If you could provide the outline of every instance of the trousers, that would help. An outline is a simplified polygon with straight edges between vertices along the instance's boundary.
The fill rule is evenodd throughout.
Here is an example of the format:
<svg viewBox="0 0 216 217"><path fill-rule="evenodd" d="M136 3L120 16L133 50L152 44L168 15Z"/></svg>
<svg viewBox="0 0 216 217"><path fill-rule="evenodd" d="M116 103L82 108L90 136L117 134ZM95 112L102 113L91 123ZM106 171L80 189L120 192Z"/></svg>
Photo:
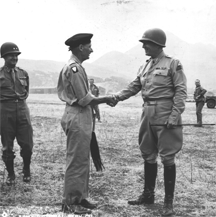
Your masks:
<svg viewBox="0 0 216 217"><path fill-rule="evenodd" d="M31 124L30 115L29 109L25 101L20 101L18 102L1 102L0 105L0 129L2 148L2 157L4 161L8 159L14 159L15 155L13 151L14 143L15 137L20 148L20 155L23 157L27 156L27 157L32 155L33 143L33 129Z"/></svg>
<svg viewBox="0 0 216 217"><path fill-rule="evenodd" d="M173 102L172 100L168 100L164 101L160 100L153 103L144 103L142 116L141 117L141 121L139 133L139 145L143 159L150 163L155 163L157 159L158 155L160 155L162 163L167 166L175 164L174 163L175 154L181 150L183 143L183 138L182 127L177 127L170 129L166 127L162 126L151 126L151 124L163 124L167 121L172 110ZM181 124L181 116L178 121L178 124Z"/></svg>

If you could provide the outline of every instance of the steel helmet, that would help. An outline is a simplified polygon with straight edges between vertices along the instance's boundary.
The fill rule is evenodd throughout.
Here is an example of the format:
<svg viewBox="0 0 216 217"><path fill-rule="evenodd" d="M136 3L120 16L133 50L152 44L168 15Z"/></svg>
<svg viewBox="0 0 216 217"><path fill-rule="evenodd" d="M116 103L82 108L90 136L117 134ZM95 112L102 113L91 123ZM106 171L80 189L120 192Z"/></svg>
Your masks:
<svg viewBox="0 0 216 217"><path fill-rule="evenodd" d="M166 39L166 35L164 31L158 28L152 28L154 29L150 29L146 31L145 31L142 37L139 41L142 42L146 41L150 41L154 43L163 47L165 47Z"/></svg>
<svg viewBox="0 0 216 217"><path fill-rule="evenodd" d="M7 42L3 44L2 45L0 49L1 57L3 57L7 54L13 53L15 54L19 54L17 55L21 54L17 45L11 42Z"/></svg>

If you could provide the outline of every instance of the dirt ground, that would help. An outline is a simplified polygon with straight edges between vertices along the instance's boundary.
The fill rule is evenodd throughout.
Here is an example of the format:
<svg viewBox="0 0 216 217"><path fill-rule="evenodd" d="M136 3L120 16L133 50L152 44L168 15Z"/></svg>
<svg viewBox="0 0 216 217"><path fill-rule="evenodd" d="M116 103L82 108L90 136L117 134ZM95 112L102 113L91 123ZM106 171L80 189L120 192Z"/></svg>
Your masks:
<svg viewBox="0 0 216 217"><path fill-rule="evenodd" d="M102 173L96 171L91 161L90 186L89 192L90 200L98 203L98 209L93 211L93 217L147 217L160 216L160 211L163 205L164 192L163 175L163 166L158 158L159 165L156 189L156 200L154 205L142 206L130 206L126 203L128 199L136 198L142 191L143 187L143 163L137 143L142 101L141 97L134 97L126 101L121 102L114 108L104 105L100 105L101 116L102 123L96 123L96 132L105 169ZM32 169L32 180L30 184L23 183L22 178L22 160L19 154L19 146L15 143L16 156L15 161L16 185L13 187L6 186L5 181L7 174L2 161L0 161L0 217L4 212L11 216L15 216L24 215L29 216L35 214L39 216L51 214L58 216L67 216L60 213L65 164L66 138L60 126L60 122L64 109L64 104L60 102L56 95L43 95L31 94L28 100L34 132L34 150L31 167ZM202 128L190 127L184 127L184 144L182 150L176 155L177 177L174 205L176 216L206 216L204 217L216 216L216 171L215 167L216 157L216 126L206 126ZM195 107L194 103L187 103L185 112L183 114L183 123L196 123ZM216 109L209 109L205 106L203 110L203 123L216 123Z"/></svg>

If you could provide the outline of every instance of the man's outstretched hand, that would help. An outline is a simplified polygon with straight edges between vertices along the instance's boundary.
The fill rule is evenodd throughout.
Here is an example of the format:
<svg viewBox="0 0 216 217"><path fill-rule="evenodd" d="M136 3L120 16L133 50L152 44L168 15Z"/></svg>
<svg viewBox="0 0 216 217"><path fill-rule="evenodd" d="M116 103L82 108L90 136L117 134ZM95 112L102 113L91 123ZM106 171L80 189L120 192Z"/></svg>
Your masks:
<svg viewBox="0 0 216 217"><path fill-rule="evenodd" d="M115 107L117 105L118 101L119 101L115 95L110 95L112 96L107 96L107 100L106 104L112 107Z"/></svg>

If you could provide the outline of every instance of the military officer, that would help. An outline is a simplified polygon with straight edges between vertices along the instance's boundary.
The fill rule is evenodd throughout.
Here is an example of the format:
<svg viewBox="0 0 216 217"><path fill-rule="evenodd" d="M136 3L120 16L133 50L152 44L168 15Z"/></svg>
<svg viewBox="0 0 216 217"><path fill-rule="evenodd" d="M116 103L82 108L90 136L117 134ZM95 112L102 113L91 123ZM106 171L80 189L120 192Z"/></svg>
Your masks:
<svg viewBox="0 0 216 217"><path fill-rule="evenodd" d="M142 37L139 41L143 44L143 47L147 56L150 56L146 64L140 67L137 77L129 84L127 88L116 94L116 103L111 105L113 106L119 101L125 100L141 91L142 97L144 102L139 135L139 146L144 162L144 174L145 179L144 190L137 200L132 200L127 202L131 205L148 204L153 204L155 199L155 187L157 172L157 156L160 155L164 168L164 179L165 191L164 204L162 212L162 216L169 216L174 214L173 203L176 174L175 157L176 153L179 152L182 147L183 142L182 127L174 127L178 124L182 124L181 115L185 108L185 101L187 96L186 79L181 62L165 54L163 50L166 42L166 36L163 30L156 28L145 31ZM166 126L151 126L155 124L163 124Z"/></svg>
<svg viewBox="0 0 216 217"><path fill-rule="evenodd" d="M13 150L14 142L15 137L21 149L20 154L23 159L23 174L24 172L23 181L26 182L30 182L31 178L30 170L30 166L33 144L33 132L30 118L29 109L26 104L26 100L29 94L29 77L27 72L20 68L15 66L18 61L18 57L21 53L17 45L11 42L7 42L2 45L0 49L1 55L5 62L4 66L0 68L0 128L2 147L2 158L6 166L8 172L8 176L6 182L9 186L15 183L14 161L15 155Z"/></svg>
<svg viewBox="0 0 216 217"><path fill-rule="evenodd" d="M208 91L206 90L201 86L200 81L199 79L196 79L195 82L196 87L194 93L194 99L196 103L196 111L197 121L197 125L198 127L202 127L202 110L205 103L205 98L204 94Z"/></svg>
<svg viewBox="0 0 216 217"><path fill-rule="evenodd" d="M90 78L92 79L89 79L91 93L96 97L100 96L99 95L99 88L95 85L94 80L95 79ZM95 113L95 115L98 120L98 122L101 122L100 116L100 112L98 104L97 106L96 104L93 108L93 109Z"/></svg>
<svg viewBox="0 0 216 217"><path fill-rule="evenodd" d="M91 45L91 39L94 34L84 33L74 35L65 42L72 54L71 58L63 68L60 73L57 88L59 98L66 103L65 111L62 118L61 123L63 129L67 137L66 163L66 167L62 205L63 212L70 211L76 214L84 214L91 213L91 209L95 209L96 205L91 203L87 200L89 185L89 172L90 160L89 156L90 150L90 145L93 128L93 115L92 106L102 103L109 103L113 102L113 98L108 96L102 97L96 97L91 94L88 82L88 77L81 63L89 58L89 56L93 51Z"/></svg>

